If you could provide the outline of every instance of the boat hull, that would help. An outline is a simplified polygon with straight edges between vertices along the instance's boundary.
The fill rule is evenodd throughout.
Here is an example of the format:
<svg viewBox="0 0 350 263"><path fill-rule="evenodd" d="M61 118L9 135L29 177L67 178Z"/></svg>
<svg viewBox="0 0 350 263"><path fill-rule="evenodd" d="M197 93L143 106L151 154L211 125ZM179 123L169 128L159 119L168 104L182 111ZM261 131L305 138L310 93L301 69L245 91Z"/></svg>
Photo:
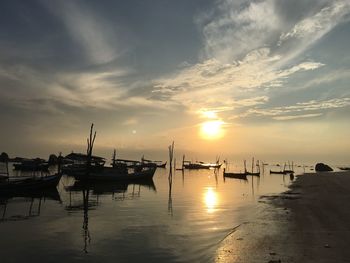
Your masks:
<svg viewBox="0 0 350 263"><path fill-rule="evenodd" d="M254 173L250 172L246 172L246 175L255 176L260 176L260 172L255 172L257 173L252 172Z"/></svg>
<svg viewBox="0 0 350 263"><path fill-rule="evenodd" d="M224 173L223 176L228 178L232 178L244 180L247 180L247 176L246 174L236 173Z"/></svg>
<svg viewBox="0 0 350 263"><path fill-rule="evenodd" d="M12 179L4 181L0 184L0 195L11 193L19 193L27 191L33 191L47 189L51 188L55 188L58 184L61 178L61 174L54 174L56 175L51 175L43 177L33 177L17 179Z"/></svg>
<svg viewBox="0 0 350 263"><path fill-rule="evenodd" d="M156 167L152 167L147 169L145 169L131 173L126 173L114 168L110 167L109 168L105 167L101 172L93 172L88 175L89 176L84 175L76 176L74 177L78 180L100 181L128 182L139 181L152 180L155 172L156 171Z"/></svg>

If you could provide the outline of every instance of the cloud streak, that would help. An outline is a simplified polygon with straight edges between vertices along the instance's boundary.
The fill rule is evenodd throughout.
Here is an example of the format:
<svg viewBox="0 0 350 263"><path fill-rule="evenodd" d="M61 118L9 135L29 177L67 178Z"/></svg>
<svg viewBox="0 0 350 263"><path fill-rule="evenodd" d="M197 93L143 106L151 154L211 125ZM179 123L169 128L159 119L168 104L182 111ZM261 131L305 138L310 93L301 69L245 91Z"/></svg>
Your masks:
<svg viewBox="0 0 350 263"><path fill-rule="evenodd" d="M246 112L245 117L250 116L266 116L271 117L276 120L288 120L300 118L307 118L321 116L322 114L321 112L317 113L306 113L308 112L329 110L330 109L335 109L349 107L350 105L350 96L345 98L338 98L318 101L314 100L303 102L296 103L295 105L292 105L277 107L266 109L260 109L256 108L254 109L250 109ZM297 114L299 115L292 115Z"/></svg>
<svg viewBox="0 0 350 263"><path fill-rule="evenodd" d="M279 44L281 44L288 39L295 38L299 39L312 37L314 41L317 40L328 32L337 25L343 21L348 14L350 10L350 1L332 1L330 5L323 8L318 12L312 16L306 18L295 24L293 28L289 32L281 34Z"/></svg>

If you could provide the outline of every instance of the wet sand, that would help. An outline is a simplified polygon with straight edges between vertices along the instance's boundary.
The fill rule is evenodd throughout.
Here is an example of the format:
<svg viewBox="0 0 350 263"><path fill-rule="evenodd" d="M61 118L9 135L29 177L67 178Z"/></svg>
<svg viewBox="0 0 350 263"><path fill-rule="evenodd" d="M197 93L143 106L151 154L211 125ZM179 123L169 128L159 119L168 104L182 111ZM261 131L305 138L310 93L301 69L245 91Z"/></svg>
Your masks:
<svg viewBox="0 0 350 263"><path fill-rule="evenodd" d="M350 262L350 172L336 172L330 173L305 174L297 177L296 181L292 184L289 191L277 196L265 196L261 198L260 203L255 215L248 218L220 244L216 257L216 262L346 262Z"/></svg>

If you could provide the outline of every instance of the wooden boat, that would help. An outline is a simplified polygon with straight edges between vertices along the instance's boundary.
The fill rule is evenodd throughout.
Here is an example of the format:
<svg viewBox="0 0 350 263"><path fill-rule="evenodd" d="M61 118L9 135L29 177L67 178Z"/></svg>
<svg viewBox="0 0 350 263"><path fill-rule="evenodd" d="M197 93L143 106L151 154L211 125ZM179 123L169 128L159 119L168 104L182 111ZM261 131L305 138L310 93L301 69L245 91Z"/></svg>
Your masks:
<svg viewBox="0 0 350 263"><path fill-rule="evenodd" d="M62 168L62 173L67 175L70 176L74 176L78 174L82 174L82 175L86 174L87 170L87 165L86 163L84 164L74 164L64 165ZM90 170L94 172L98 172L104 169L104 167L102 166L91 165L90 168Z"/></svg>
<svg viewBox="0 0 350 263"><path fill-rule="evenodd" d="M294 171L290 170L286 170L276 171L270 170L270 174L285 174L283 175L290 174L294 174Z"/></svg>
<svg viewBox="0 0 350 263"><path fill-rule="evenodd" d="M287 174L285 172L281 170L282 171L276 171L270 170L270 174Z"/></svg>
<svg viewBox="0 0 350 263"><path fill-rule="evenodd" d="M225 167L223 171L223 176L226 177L238 179L245 180L247 180L247 176L245 172L243 173L238 173L226 172L226 171Z"/></svg>
<svg viewBox="0 0 350 263"><path fill-rule="evenodd" d="M145 167L150 167L155 166L159 168L165 168L167 163L168 162L156 161L148 160L143 157L141 159L141 165Z"/></svg>
<svg viewBox="0 0 350 263"><path fill-rule="evenodd" d="M260 176L260 172L252 172L246 171L245 173L246 175L255 176Z"/></svg>
<svg viewBox="0 0 350 263"><path fill-rule="evenodd" d="M64 157L63 161L69 164L67 164L62 166L62 173L69 175L82 174L86 174L87 162L87 156L86 154L76 153L72 153ZM91 171L97 172L103 169L105 163L105 159L101 157L97 156L91 156L90 167Z"/></svg>
<svg viewBox="0 0 350 263"><path fill-rule="evenodd" d="M25 160L21 161L23 162L13 164L15 170L28 171L47 171L49 167L49 165L45 160L39 159L27 159Z"/></svg>
<svg viewBox="0 0 350 263"><path fill-rule="evenodd" d="M132 168L141 166L143 164L140 161L124 159L114 159L112 163L112 167L121 167Z"/></svg>
<svg viewBox="0 0 350 263"><path fill-rule="evenodd" d="M276 171L270 170L270 174L284 174L282 175L290 174L294 174L294 170L292 169L286 169L286 164L285 162L283 169L284 170ZM292 166L293 168L293 163Z"/></svg>
<svg viewBox="0 0 350 263"><path fill-rule="evenodd" d="M190 161L184 161L183 164L183 168L186 169L208 169L212 168L213 169L217 168L217 169L221 167L222 164L216 163L209 163L199 162L193 163Z"/></svg>
<svg viewBox="0 0 350 263"><path fill-rule="evenodd" d="M33 177L8 178L8 180L2 180L0 183L0 195L3 194L12 193L16 192L19 193L25 191L33 191L43 189L52 188L56 187L61 178L61 174L60 173L52 175Z"/></svg>
<svg viewBox="0 0 350 263"><path fill-rule="evenodd" d="M147 180L152 180L152 179L157 168L158 167L139 167L135 168L133 172L126 171L113 167L104 167L104 169L99 172L92 172L88 174L80 174L73 176L78 180L101 181L125 181L129 182Z"/></svg>
<svg viewBox="0 0 350 263"><path fill-rule="evenodd" d="M246 161L244 161L245 174L247 175L254 176L260 176L260 170L259 161L257 161L257 163L258 171L256 172L254 172L254 156L252 159L252 167L251 172L247 171L246 166Z"/></svg>
<svg viewBox="0 0 350 263"><path fill-rule="evenodd" d="M183 164L183 168L186 169L209 169L209 166L204 166L203 164L199 163L193 163L189 161L185 161Z"/></svg>

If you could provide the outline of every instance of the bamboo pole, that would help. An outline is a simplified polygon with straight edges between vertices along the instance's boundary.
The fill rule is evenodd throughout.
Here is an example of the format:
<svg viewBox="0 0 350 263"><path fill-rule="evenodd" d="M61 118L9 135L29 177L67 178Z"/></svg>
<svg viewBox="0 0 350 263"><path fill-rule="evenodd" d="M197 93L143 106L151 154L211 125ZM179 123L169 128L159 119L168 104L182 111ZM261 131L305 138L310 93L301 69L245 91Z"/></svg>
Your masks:
<svg viewBox="0 0 350 263"><path fill-rule="evenodd" d="M88 138L87 139L87 164L86 175L88 178L91 167L91 165L92 153L95 140L96 136L96 130L93 134L93 128L94 124L92 122L90 129L90 133Z"/></svg>

